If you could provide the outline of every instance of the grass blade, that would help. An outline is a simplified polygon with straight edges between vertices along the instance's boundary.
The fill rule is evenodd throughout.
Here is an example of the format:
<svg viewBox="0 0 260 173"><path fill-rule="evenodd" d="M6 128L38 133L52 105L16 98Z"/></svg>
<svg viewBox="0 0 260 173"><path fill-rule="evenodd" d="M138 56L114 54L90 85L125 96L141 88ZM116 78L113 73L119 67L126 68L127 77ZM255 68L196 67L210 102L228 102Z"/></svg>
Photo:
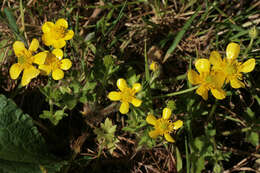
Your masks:
<svg viewBox="0 0 260 173"><path fill-rule="evenodd" d="M19 31L18 27L16 23L16 21L12 13L8 8L4 8L4 12L7 18L10 29L17 34L19 33Z"/></svg>
<svg viewBox="0 0 260 173"><path fill-rule="evenodd" d="M190 26L192 23L192 22L199 13L200 9L201 11L202 6L200 5L197 9L196 11L184 25L182 29L179 32L173 42L169 49L168 49L163 61L163 63L167 61L166 60L170 57L170 55L175 49L184 35L186 31Z"/></svg>

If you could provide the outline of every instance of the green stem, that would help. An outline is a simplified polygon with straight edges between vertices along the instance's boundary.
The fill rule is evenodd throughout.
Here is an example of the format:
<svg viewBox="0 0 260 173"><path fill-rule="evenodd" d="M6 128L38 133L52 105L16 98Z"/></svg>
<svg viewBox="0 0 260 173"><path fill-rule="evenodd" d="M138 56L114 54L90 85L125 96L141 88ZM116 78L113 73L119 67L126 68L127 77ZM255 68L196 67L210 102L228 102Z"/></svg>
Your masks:
<svg viewBox="0 0 260 173"><path fill-rule="evenodd" d="M53 113L53 103L51 99L49 99L50 111L52 115Z"/></svg>
<svg viewBox="0 0 260 173"><path fill-rule="evenodd" d="M152 97L154 98L158 98L169 97L178 95L190 92L198 88L198 86L197 86L187 89L176 92L171 93L164 95Z"/></svg>
<svg viewBox="0 0 260 173"><path fill-rule="evenodd" d="M216 108L218 104L218 100L216 100L214 105L212 107L208 117L208 121L206 122L208 122L212 119L215 112Z"/></svg>
<svg viewBox="0 0 260 173"><path fill-rule="evenodd" d="M250 41L250 42L243 55L243 57L247 57L246 56L248 52L252 47L254 39L255 38L251 38Z"/></svg>
<svg viewBox="0 0 260 173"><path fill-rule="evenodd" d="M221 133L221 135L226 136L231 135L236 133L241 132L243 133L251 130L253 128L249 127L248 127L241 129L237 129L230 131L225 131Z"/></svg>
<svg viewBox="0 0 260 173"><path fill-rule="evenodd" d="M186 160L186 172L189 173L190 173L190 162L189 158L188 145L187 138L185 135L185 146Z"/></svg>

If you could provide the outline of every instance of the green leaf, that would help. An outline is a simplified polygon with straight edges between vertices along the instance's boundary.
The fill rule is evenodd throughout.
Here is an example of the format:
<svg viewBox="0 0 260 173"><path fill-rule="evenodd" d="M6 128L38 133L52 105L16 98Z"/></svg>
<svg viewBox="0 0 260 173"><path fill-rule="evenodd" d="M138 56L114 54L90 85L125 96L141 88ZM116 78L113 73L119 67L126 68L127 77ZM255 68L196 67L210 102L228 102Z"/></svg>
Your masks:
<svg viewBox="0 0 260 173"><path fill-rule="evenodd" d="M196 163L195 168L196 166L196 171L194 172L198 173L201 173L202 171L205 167L205 160L203 156L202 156L200 157L199 157Z"/></svg>
<svg viewBox="0 0 260 173"><path fill-rule="evenodd" d="M46 168L49 173L54 173L58 171L62 166L64 162L59 162L56 157L49 152L45 141L38 131L29 115L23 113L16 105L12 100L8 99L4 96L0 94L0 171L9 173L13 173L17 172L22 173L41 173L40 165Z"/></svg>
<svg viewBox="0 0 260 173"><path fill-rule="evenodd" d="M13 31L14 35L20 39L20 40L24 42L27 47L28 47L27 42L25 40L24 36L20 33L17 25L16 22L15 18L13 14L8 8L4 8L4 12L6 16L9 28Z"/></svg>
<svg viewBox="0 0 260 173"><path fill-rule="evenodd" d="M196 137L194 141L194 144L196 148L200 151L202 151L203 147L204 147L205 143L203 139L204 138L199 137Z"/></svg>
<svg viewBox="0 0 260 173"><path fill-rule="evenodd" d="M115 135L114 134L116 130L116 125L113 126L112 121L108 118L107 117L104 123L101 123L101 128L96 128L94 131L94 132L97 136L97 139L101 147L103 146L108 149L111 154L116 147L115 145L120 141L115 137ZM101 149L103 149L102 147Z"/></svg>
<svg viewBox="0 0 260 173"><path fill-rule="evenodd" d="M138 82L138 81L140 77L139 75L136 75L136 73L134 69L132 68L134 67L129 67L126 75L127 82L128 82L131 87L134 83Z"/></svg>
<svg viewBox="0 0 260 173"><path fill-rule="evenodd" d="M183 167L182 166L182 160L180 152L178 148L176 146L176 152L177 166L177 172L182 172Z"/></svg>
<svg viewBox="0 0 260 173"><path fill-rule="evenodd" d="M213 170L214 173L219 173L223 172L222 167L217 163L215 163Z"/></svg>
<svg viewBox="0 0 260 173"><path fill-rule="evenodd" d="M49 111L45 111L45 109L42 114L39 115L39 117L44 119L48 119L55 125L57 125L59 122L64 116L68 116L68 114L63 112L65 111L63 110L57 110L54 114Z"/></svg>
<svg viewBox="0 0 260 173"><path fill-rule="evenodd" d="M103 63L108 70L110 66L113 65L113 57L110 55L106 55L105 57L104 55L103 62Z"/></svg>
<svg viewBox="0 0 260 173"><path fill-rule="evenodd" d="M252 145L257 146L259 145L259 134L255 132L250 132L249 136L247 137L247 141L249 141Z"/></svg>
<svg viewBox="0 0 260 173"><path fill-rule="evenodd" d="M252 119L254 119L255 115L255 113L253 112L251 108L247 107L247 108L246 112L248 116Z"/></svg>
<svg viewBox="0 0 260 173"><path fill-rule="evenodd" d="M10 29L14 32L19 33L19 30L17 25L16 22L15 18L12 13L8 8L4 8L4 12L7 18Z"/></svg>

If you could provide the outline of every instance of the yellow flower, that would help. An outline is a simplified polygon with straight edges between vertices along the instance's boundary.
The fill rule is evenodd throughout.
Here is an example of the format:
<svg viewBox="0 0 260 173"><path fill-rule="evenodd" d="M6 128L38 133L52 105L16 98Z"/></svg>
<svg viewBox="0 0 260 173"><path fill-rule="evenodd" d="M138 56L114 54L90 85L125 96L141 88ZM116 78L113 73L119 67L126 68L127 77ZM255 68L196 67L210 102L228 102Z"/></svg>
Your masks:
<svg viewBox="0 0 260 173"><path fill-rule="evenodd" d="M152 61L151 65L150 63L149 69L153 71L154 73L157 69L158 71L159 66L157 62L153 61Z"/></svg>
<svg viewBox="0 0 260 173"><path fill-rule="evenodd" d="M175 141L170 134L172 132L182 127L183 125L183 121L179 120L175 122L173 122L170 120L169 119L172 113L171 114L171 109L167 108L164 108L162 118L156 119L157 118L153 115L149 114L146 119L147 123L148 123L154 126L155 130L149 132L149 136L152 138L155 138L160 135L163 135L168 142L175 142Z"/></svg>
<svg viewBox="0 0 260 173"><path fill-rule="evenodd" d="M47 55L46 52L41 52L33 56L32 54L38 49L39 45L39 43L37 39L33 39L28 50L25 48L24 43L20 41L16 41L13 45L14 52L18 59L18 63L13 64L10 69L9 72L12 79L17 79L22 71L23 71L23 74L21 84L23 86L28 85L31 80L39 75L40 71L33 66L33 63L38 64L38 65L43 64Z"/></svg>
<svg viewBox="0 0 260 173"><path fill-rule="evenodd" d="M108 94L108 98L113 101L120 101L121 103L119 111L123 114L127 114L129 111L129 103L133 104L135 107L139 107L140 106L142 102L141 100L136 98L135 95L136 93L140 91L142 87L140 83L135 83L132 88L129 88L125 80L121 78L117 80L117 87L118 87L120 91L119 92L113 91Z"/></svg>
<svg viewBox="0 0 260 173"><path fill-rule="evenodd" d="M55 24L52 22L47 22L43 24L42 29L43 33L42 38L43 43L48 46L52 45L55 48L61 48L65 46L66 45L66 41L64 40L70 40L74 36L74 32L72 30L68 30L68 22L64 19L60 18L62 19L58 19Z"/></svg>
<svg viewBox="0 0 260 173"><path fill-rule="evenodd" d="M192 85L199 85L198 89L196 91L197 94L203 97L204 101L208 99L208 91L210 90L214 97L218 99L224 99L226 95L225 91L222 89L221 89L224 83L223 73L221 72L210 71L210 63L208 59L198 59L195 64L195 67L199 73L199 75L196 71L192 70L189 70L188 73L188 79Z"/></svg>
<svg viewBox="0 0 260 173"><path fill-rule="evenodd" d="M245 73L251 72L255 67L255 60L256 59L252 58L243 63L237 61L237 57L238 57L240 51L240 47L238 44L234 43L229 43L226 50L226 58L222 59L219 53L216 51L211 52L210 58L210 62L213 66L213 70L217 71L221 71L225 74L221 77L225 80L225 83L229 83L230 81L230 85L234 88L238 88L243 87L245 86L243 82L241 82L242 78L242 72Z"/></svg>
<svg viewBox="0 0 260 173"><path fill-rule="evenodd" d="M61 70L67 70L71 68L72 64L72 62L68 59L62 59L63 57L63 51L60 49L55 49L50 53L49 51L48 53L44 64L40 65L39 64L39 69L43 71L46 75L49 75L52 71L52 78L55 80L59 80L63 78L64 76L64 72Z"/></svg>

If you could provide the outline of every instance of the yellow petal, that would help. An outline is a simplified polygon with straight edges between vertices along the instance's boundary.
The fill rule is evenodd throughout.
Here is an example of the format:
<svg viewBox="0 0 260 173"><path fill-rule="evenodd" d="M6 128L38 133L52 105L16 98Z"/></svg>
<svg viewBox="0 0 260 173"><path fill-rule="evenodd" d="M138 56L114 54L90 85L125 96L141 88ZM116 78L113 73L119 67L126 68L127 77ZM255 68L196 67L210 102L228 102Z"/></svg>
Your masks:
<svg viewBox="0 0 260 173"><path fill-rule="evenodd" d="M175 141L169 133L164 133L164 136L167 141L170 142L174 143Z"/></svg>
<svg viewBox="0 0 260 173"><path fill-rule="evenodd" d="M255 67L255 59L252 58L248 60L242 64L239 68L240 71L246 73L253 71L253 70Z"/></svg>
<svg viewBox="0 0 260 173"><path fill-rule="evenodd" d="M52 55L53 53L60 61L63 57L63 51L60 49L55 49L52 51Z"/></svg>
<svg viewBox="0 0 260 173"><path fill-rule="evenodd" d="M204 86L206 85L203 85L199 86L199 87L196 91L197 94L201 96L202 96L203 99L206 100L208 99L208 89Z"/></svg>
<svg viewBox="0 0 260 173"><path fill-rule="evenodd" d="M226 57L227 59L232 61L233 60L237 58L240 52L240 48L239 44L235 43L231 42L233 43L229 43L226 49Z"/></svg>
<svg viewBox="0 0 260 173"><path fill-rule="evenodd" d="M121 78L117 80L117 86L121 92L122 91L123 91L127 88L128 88L127 84L125 80L126 79Z"/></svg>
<svg viewBox="0 0 260 173"><path fill-rule="evenodd" d="M38 40L34 38L31 43L29 49L32 53L33 52L37 51L37 50L39 46L39 41Z"/></svg>
<svg viewBox="0 0 260 173"><path fill-rule="evenodd" d="M53 47L58 49L63 48L66 44L65 40L61 39L57 40L54 40L53 43Z"/></svg>
<svg viewBox="0 0 260 173"><path fill-rule="evenodd" d="M48 46L52 45L53 41L52 40L54 39L50 38L50 34L43 34L42 36L42 40L45 45Z"/></svg>
<svg viewBox="0 0 260 173"><path fill-rule="evenodd" d="M12 65L9 71L9 73L11 77L11 79L17 79L19 76L22 70L23 70L21 66L19 65L21 64L16 63Z"/></svg>
<svg viewBox="0 0 260 173"><path fill-rule="evenodd" d="M33 66L32 65L30 66L29 67L24 69L22 78L21 85L24 86L30 83L31 80L39 75L40 71Z"/></svg>
<svg viewBox="0 0 260 173"><path fill-rule="evenodd" d="M238 88L245 87L244 83L239 80L236 78L232 78L231 77L230 82L231 87L236 88Z"/></svg>
<svg viewBox="0 0 260 173"><path fill-rule="evenodd" d="M64 39L61 39L57 40L53 40L53 43L52 44L54 48L58 49L62 48L66 45L66 41Z"/></svg>
<svg viewBox="0 0 260 173"><path fill-rule="evenodd" d="M134 83L132 89L136 90L135 91L135 93L141 91L142 87L140 83Z"/></svg>
<svg viewBox="0 0 260 173"><path fill-rule="evenodd" d="M210 56L209 60L212 65L218 67L218 68L221 67L222 61L221 54L220 56L219 52L215 51L212 51L210 55Z"/></svg>
<svg viewBox="0 0 260 173"><path fill-rule="evenodd" d="M73 38L74 34L74 32L72 30L68 30L66 33L65 38L64 36L64 40L69 40Z"/></svg>
<svg viewBox="0 0 260 173"><path fill-rule="evenodd" d="M42 64L44 65L39 65L39 67L38 68L44 72L44 75L49 75L52 69L50 65L46 65Z"/></svg>
<svg viewBox="0 0 260 173"><path fill-rule="evenodd" d="M163 119L167 120L168 119L169 119L172 113L171 109L167 108L164 108L163 111L163 117L162 115Z"/></svg>
<svg viewBox="0 0 260 173"><path fill-rule="evenodd" d="M108 98L113 101L117 101L121 99L121 94L122 93L113 91L108 94Z"/></svg>
<svg viewBox="0 0 260 173"><path fill-rule="evenodd" d="M212 94L216 99L221 100L225 98L226 96L226 94L224 90L220 89L216 89L212 88L211 91Z"/></svg>
<svg viewBox="0 0 260 173"><path fill-rule="evenodd" d="M53 69L52 76L54 80L59 80L63 78L64 76L64 72L60 69L55 69L54 71Z"/></svg>
<svg viewBox="0 0 260 173"><path fill-rule="evenodd" d="M193 70L189 70L188 73L188 79L191 84L196 85L200 83L201 83L201 81L198 73Z"/></svg>
<svg viewBox="0 0 260 173"><path fill-rule="evenodd" d="M120 106L120 109L119 110L121 114L127 114L129 111L129 103L127 102L122 102Z"/></svg>
<svg viewBox="0 0 260 173"><path fill-rule="evenodd" d="M14 52L17 57L24 56L24 51L28 51L27 50L24 46L24 43L20 41L15 41L15 43L13 45Z"/></svg>
<svg viewBox="0 0 260 173"><path fill-rule="evenodd" d="M45 61L48 53L46 52L41 52L33 56L34 60L33 62L39 65L44 64Z"/></svg>
<svg viewBox="0 0 260 173"><path fill-rule="evenodd" d="M55 25L64 27L65 29L68 28L68 22L63 18L61 18L57 20L55 24Z"/></svg>
<svg viewBox="0 0 260 173"><path fill-rule="evenodd" d="M43 33L47 33L51 32L52 28L54 25L54 23L52 22L46 22L42 25L42 29Z"/></svg>
<svg viewBox="0 0 260 173"><path fill-rule="evenodd" d="M154 130L149 132L149 136L154 139L157 138L160 133L160 131L158 130Z"/></svg>
<svg viewBox="0 0 260 173"><path fill-rule="evenodd" d="M213 75L212 75L214 82L214 83L217 88L221 88L224 84L226 77L224 73L220 71L217 72Z"/></svg>
<svg viewBox="0 0 260 173"><path fill-rule="evenodd" d="M72 64L72 62L68 59L65 59L61 60L61 63L60 68L64 70L67 70L71 68Z"/></svg>
<svg viewBox="0 0 260 173"><path fill-rule="evenodd" d="M135 107L139 107L141 105L142 101L142 100L135 98L133 98L131 102Z"/></svg>
<svg viewBox="0 0 260 173"><path fill-rule="evenodd" d="M176 130L182 127L183 126L183 122L184 121L178 120L173 123L174 127L174 130Z"/></svg>
<svg viewBox="0 0 260 173"><path fill-rule="evenodd" d="M202 59L198 59L195 63L195 66L199 73L205 72L209 72L210 70L210 63L208 59L206 59L200 58Z"/></svg>
<svg viewBox="0 0 260 173"><path fill-rule="evenodd" d="M155 116L150 114L146 117L146 121L148 124L155 125L157 120Z"/></svg>

